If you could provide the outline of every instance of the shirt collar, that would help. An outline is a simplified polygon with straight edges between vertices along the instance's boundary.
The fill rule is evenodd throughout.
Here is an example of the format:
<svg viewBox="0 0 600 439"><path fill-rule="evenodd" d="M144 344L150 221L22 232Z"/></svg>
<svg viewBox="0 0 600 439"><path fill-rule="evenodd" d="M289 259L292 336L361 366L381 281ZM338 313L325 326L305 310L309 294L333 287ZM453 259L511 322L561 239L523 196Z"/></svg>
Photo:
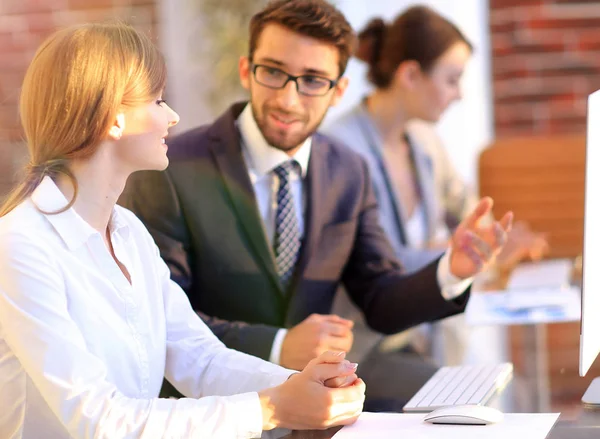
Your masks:
<svg viewBox="0 0 600 439"><path fill-rule="evenodd" d="M268 144L257 124L253 114L251 105L248 103L236 121L242 138L244 152L248 160L248 166L259 178L269 173L278 166L291 159L286 153ZM293 156L300 166L302 179L306 176L312 145L312 137L308 137Z"/></svg>
<svg viewBox="0 0 600 439"><path fill-rule="evenodd" d="M33 203L48 220L53 227L70 250L75 250L86 243L92 235L98 234L98 231L88 224L72 207L60 213L54 214L52 213L60 210L68 204L68 201L53 180L49 176L45 176L30 196ZM109 225L109 230L111 235L118 232L126 241L129 236L129 226L123 217L116 208L113 208Z"/></svg>

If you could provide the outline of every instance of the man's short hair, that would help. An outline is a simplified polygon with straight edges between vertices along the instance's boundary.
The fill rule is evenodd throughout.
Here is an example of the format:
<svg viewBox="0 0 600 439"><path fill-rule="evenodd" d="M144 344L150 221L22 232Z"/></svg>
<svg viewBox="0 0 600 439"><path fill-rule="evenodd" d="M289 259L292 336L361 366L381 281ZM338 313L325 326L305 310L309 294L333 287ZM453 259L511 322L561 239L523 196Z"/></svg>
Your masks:
<svg viewBox="0 0 600 439"><path fill-rule="evenodd" d="M339 76L343 75L350 57L354 52L356 41L355 33L341 11L325 0L273 0L265 8L253 16L250 23L249 58L252 60L259 38L265 26L272 23L280 25L294 32L335 46L339 53Z"/></svg>

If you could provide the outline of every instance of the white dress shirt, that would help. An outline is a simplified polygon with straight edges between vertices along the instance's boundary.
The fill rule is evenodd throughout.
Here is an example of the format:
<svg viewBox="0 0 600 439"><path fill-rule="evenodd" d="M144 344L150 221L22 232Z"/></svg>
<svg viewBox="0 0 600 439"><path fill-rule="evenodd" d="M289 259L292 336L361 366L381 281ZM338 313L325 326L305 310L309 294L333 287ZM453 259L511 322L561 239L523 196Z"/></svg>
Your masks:
<svg viewBox="0 0 600 439"><path fill-rule="evenodd" d="M119 206L113 209L109 230L116 257L129 270L131 285L108 251L101 235L82 219L73 208L54 216L41 213L55 211L67 204L66 199L51 179L46 177L28 200L0 220L0 408L0 438L53 438L244 438L261 436L262 414L257 391L280 384L290 376L290 371L251 356L228 349L219 341L193 311L185 294L170 278L170 274L147 230L131 212ZM187 397L178 400L157 398L164 376Z"/></svg>
<svg viewBox="0 0 600 439"><path fill-rule="evenodd" d="M272 242L274 234L276 209L276 195L279 183L276 175L272 171L278 166L291 158L284 152L268 144L254 118L251 107L247 105L236 121L241 134L243 155L247 166L250 179L253 186L259 209L267 235ZM292 175L290 179L301 236L304 232L305 195L304 180L308 167L313 138L309 137L292 157L300 164L301 175ZM442 296L447 300L452 300L464 292L472 282L472 278L462 280L456 277L450 272L449 263L449 249L441 258L437 271L437 279L442 291ZM270 361L279 364L282 344L286 334L287 329L280 329L277 333L273 343L270 355Z"/></svg>

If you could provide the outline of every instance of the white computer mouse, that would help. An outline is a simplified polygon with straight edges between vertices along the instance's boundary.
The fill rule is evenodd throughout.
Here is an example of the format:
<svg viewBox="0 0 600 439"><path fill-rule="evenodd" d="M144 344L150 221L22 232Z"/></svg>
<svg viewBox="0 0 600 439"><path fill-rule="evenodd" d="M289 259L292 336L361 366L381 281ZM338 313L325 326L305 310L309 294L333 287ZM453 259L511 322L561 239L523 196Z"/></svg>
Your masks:
<svg viewBox="0 0 600 439"><path fill-rule="evenodd" d="M494 408L477 405L458 405L454 406L442 407L432 411L424 417L424 422L436 424L481 425L486 425L499 422L503 420L504 414L500 411Z"/></svg>

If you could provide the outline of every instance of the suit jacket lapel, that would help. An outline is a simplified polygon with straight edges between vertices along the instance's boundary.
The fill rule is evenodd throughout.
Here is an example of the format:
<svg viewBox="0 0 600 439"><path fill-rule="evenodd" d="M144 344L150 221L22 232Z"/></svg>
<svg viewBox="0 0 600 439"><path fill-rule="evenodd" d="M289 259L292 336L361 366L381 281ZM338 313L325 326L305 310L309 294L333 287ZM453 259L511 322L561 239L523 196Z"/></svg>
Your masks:
<svg viewBox="0 0 600 439"><path fill-rule="evenodd" d="M324 194L327 184L324 180L328 174L327 165L326 141L320 135L314 135L312 140L311 153L305 183L305 209L306 213L305 220L305 229L303 243L301 249L295 274L295 282L302 277L307 266L314 248L319 241L323 224L321 213L325 204Z"/></svg>
<svg viewBox="0 0 600 439"><path fill-rule="evenodd" d="M436 207L436 198L432 165L430 158L424 151L419 144L414 143L409 137L409 145L414 163L417 182L421 195L427 226L427 235L428 239L432 239L435 233Z"/></svg>
<svg viewBox="0 0 600 439"><path fill-rule="evenodd" d="M238 129L235 125L235 121L246 104L236 104L226 113L214 123L209 132L212 141L211 148L224 182L232 204L236 213L240 220L247 238L250 243L256 257L277 288L281 291L281 287L277 273L273 253L268 240L263 222L259 212L255 195L241 151L241 141Z"/></svg>
<svg viewBox="0 0 600 439"><path fill-rule="evenodd" d="M385 192L380 196L387 196L392 206L396 226L402 243L407 244L405 227L407 220L406 215L394 189L392 181L388 167L384 159L380 144L380 139L366 108L365 100L363 101L357 114L356 121L363 135L365 143L369 151L370 155L374 156L380 173L385 184Z"/></svg>

